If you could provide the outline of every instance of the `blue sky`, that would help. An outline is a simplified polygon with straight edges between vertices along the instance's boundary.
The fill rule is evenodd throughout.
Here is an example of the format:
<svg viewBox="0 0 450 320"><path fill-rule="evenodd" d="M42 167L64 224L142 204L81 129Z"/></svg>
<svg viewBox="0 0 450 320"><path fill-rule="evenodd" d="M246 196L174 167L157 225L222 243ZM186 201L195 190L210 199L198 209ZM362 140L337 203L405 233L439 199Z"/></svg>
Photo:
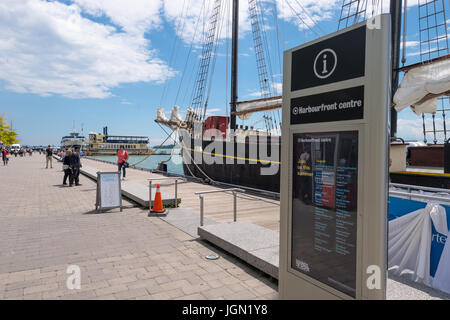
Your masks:
<svg viewBox="0 0 450 320"><path fill-rule="evenodd" d="M201 0L77 0L55 1L33 0L1 0L0 8L0 113L5 113L19 133L21 143L30 145L59 144L61 137L71 131L74 122L78 131L83 127L85 135L91 131L101 132L103 126L108 126L110 134L137 135L148 135L153 146L165 138L165 134L154 122L157 107L163 107L168 117L175 102L184 110L189 106L192 90L194 64L202 51L200 37L193 38L198 19L201 23L205 12ZM341 0L302 0L303 9L297 0L276 0L279 30L283 39L278 38L273 16L274 1L263 1L264 13L274 84L278 91L281 83L282 51L337 30ZM252 39L246 8L247 1L241 0L241 38L239 44L239 101L260 97ZM226 31L229 19L224 19L208 110L210 114L224 114L230 88L226 86L226 42L231 47ZM417 6L408 9L407 64L418 62L418 35ZM421 139L421 120L408 109L399 113L399 135L407 139ZM213 0L205 0L205 8L211 8ZM185 64L188 70L180 84ZM307 24L299 22L298 14ZM191 45L194 49L187 60ZM252 118L245 124L252 125Z"/></svg>

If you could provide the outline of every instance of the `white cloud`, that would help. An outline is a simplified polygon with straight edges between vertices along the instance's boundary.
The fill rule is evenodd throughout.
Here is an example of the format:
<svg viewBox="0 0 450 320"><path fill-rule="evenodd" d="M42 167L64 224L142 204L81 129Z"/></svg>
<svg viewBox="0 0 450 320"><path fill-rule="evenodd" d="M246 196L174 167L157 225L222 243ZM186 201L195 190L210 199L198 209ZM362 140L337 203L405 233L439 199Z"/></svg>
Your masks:
<svg viewBox="0 0 450 320"><path fill-rule="evenodd" d="M195 1L197 0L165 0L163 6L164 15L167 20L173 24L177 34L186 43L190 43L199 44L204 42L203 38L209 25L210 17L214 8L215 0ZM220 17L215 28L220 31L219 39L231 38L231 1L222 1L220 12ZM248 12L248 1L239 1L239 32L241 37L245 35L251 28ZM227 27L228 22L228 34L226 33Z"/></svg>
<svg viewBox="0 0 450 320"><path fill-rule="evenodd" d="M421 43L418 41L406 41L405 44L405 48L409 48L418 46ZM403 42L402 40L401 44L402 50L403 48Z"/></svg>
<svg viewBox="0 0 450 320"><path fill-rule="evenodd" d="M1 0L0 6L0 80L3 80L5 89L23 93L32 93L44 96L57 95L73 98L106 98L112 96L112 89L126 83L143 82L163 82L174 76L175 72L167 65L168 61L161 60L149 39L154 32L166 31L164 21L168 22L169 28L173 28L181 39L188 44L192 41L197 23L199 28L194 42L197 47L201 43L215 0L196 1L191 0L68 0L69 4L56 1L36 0ZM289 3L308 25L317 32L321 29L314 26L314 22L319 23L337 17L342 0L290 0ZM299 25L300 31L308 28L304 23L299 23L298 18L284 0L262 0L264 19L270 20L272 13L272 4L277 4L278 18ZM239 24L240 37L247 35L251 30L248 8L248 1L240 1ZM221 18L218 26L221 30L220 40L231 36L225 32L227 23L231 33L231 1L222 1L222 15L227 17L225 21ZM408 42L407 46L413 46L413 42ZM254 93L250 96L260 95L262 93Z"/></svg>
<svg viewBox="0 0 450 320"><path fill-rule="evenodd" d="M250 97L261 98L263 95L268 94L270 93L266 91L254 91L256 92L252 92L247 95L248 96Z"/></svg>
<svg viewBox="0 0 450 320"><path fill-rule="evenodd" d="M274 91L274 95L276 92L276 94L281 95L282 93L282 83L280 82L274 82L276 83L272 83L272 86L275 92Z"/></svg>
<svg viewBox="0 0 450 320"><path fill-rule="evenodd" d="M298 25L299 30L313 30L314 33L324 35L320 28L316 24L322 21L329 20L336 14L336 10L340 8L342 1L340 0L294 0L287 1L283 0L273 0L277 3L278 18Z"/></svg>
<svg viewBox="0 0 450 320"><path fill-rule="evenodd" d="M208 107L206 114L206 116L210 116L214 115L218 112L223 112L222 109L218 108L213 108L209 109Z"/></svg>
<svg viewBox="0 0 450 320"><path fill-rule="evenodd" d="M122 99L121 102L121 104L127 105L131 105L132 103L125 99Z"/></svg>
<svg viewBox="0 0 450 320"><path fill-rule="evenodd" d="M153 0L149 1L145 0L129 0L125 1L121 0L70 0L77 5L88 14L98 17L106 16L115 24L122 27L128 33L134 33L139 35L150 29L158 27L162 23L160 15L160 11L162 7L162 0Z"/></svg>
<svg viewBox="0 0 450 320"><path fill-rule="evenodd" d="M72 98L104 98L112 96L111 89L125 83L157 81L161 82L173 76L174 72L161 60L157 58L157 52L149 49L150 42L144 38L144 31L157 26L160 20L154 16L159 12L156 5L149 5L148 1L132 1L141 4L140 8L145 12L133 19L136 10L127 10L130 1L92 1L76 0L74 4L69 5L58 2L50 2L39 0L3 0L0 5L0 79L5 81L7 90L23 93L32 93L44 96L57 94ZM115 27L94 21L83 16L83 10L92 15L101 16L101 11L124 30L119 30ZM144 11L144 3L153 9ZM144 24L145 17L150 18Z"/></svg>

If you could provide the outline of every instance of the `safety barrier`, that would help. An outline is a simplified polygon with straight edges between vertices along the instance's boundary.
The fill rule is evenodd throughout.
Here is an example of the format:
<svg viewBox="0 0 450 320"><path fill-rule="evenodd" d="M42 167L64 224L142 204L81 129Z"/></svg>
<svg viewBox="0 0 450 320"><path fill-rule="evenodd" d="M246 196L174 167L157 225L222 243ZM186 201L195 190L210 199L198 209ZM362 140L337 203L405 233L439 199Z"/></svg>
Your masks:
<svg viewBox="0 0 450 320"><path fill-rule="evenodd" d="M204 214L204 198L203 194L217 193L222 192L232 192L233 194L233 221L236 222L237 220L237 192L240 192L245 193L245 190L238 188L230 188L228 189L224 189L212 190L196 192L197 193L194 194L199 195L200 203L200 226L203 226Z"/></svg>

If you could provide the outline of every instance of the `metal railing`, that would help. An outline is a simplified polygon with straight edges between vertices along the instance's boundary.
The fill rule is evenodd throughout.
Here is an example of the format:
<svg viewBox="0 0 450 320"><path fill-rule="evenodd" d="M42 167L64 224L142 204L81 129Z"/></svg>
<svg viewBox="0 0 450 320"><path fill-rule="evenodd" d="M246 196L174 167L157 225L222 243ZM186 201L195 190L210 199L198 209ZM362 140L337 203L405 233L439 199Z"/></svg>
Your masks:
<svg viewBox="0 0 450 320"><path fill-rule="evenodd" d="M199 195L200 203L200 226L203 226L204 220L204 194L216 193L223 192L229 192L231 191L233 195L233 221L236 222L237 220L237 192L240 192L245 193L245 190L238 188L231 188L227 189L221 189L197 192L194 194Z"/></svg>
<svg viewBox="0 0 450 320"><path fill-rule="evenodd" d="M152 181L165 181L170 180L175 181L175 206L177 209L178 205L178 181L187 181L187 179L183 178L175 177L177 178L172 178L168 177L170 178L154 178L148 179L149 181L149 212L151 212L152 206L151 207L152 199Z"/></svg>
<svg viewBox="0 0 450 320"><path fill-rule="evenodd" d="M409 191L407 192L411 192L411 190L417 190L435 192L439 192L450 193L450 190L448 189L436 188L423 186L411 185L402 184L394 183L389 183L389 186L401 188L406 189Z"/></svg>
<svg viewBox="0 0 450 320"><path fill-rule="evenodd" d="M435 195L429 195L418 193L412 192L412 190L427 191L437 193L445 193L450 194L450 190L446 189L428 187L402 184L390 183L389 186L392 187L397 187L402 189L406 189L406 191L389 190L389 196L405 197L410 200L430 200L439 202L450 203L450 197L447 197Z"/></svg>

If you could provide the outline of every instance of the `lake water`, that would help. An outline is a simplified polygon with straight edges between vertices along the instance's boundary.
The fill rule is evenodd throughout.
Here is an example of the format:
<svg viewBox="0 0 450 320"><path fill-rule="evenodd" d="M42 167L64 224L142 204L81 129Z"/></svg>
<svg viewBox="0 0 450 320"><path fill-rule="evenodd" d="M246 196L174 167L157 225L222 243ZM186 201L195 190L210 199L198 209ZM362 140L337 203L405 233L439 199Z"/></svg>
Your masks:
<svg viewBox="0 0 450 320"><path fill-rule="evenodd" d="M146 156L138 155L130 155L128 162L131 166L137 163L136 167L140 168L151 169L156 169L159 163L170 158L170 155L144 155ZM170 161L166 162L168 172L178 174L184 174L182 164L182 157L178 154L173 154ZM97 155L95 156L89 156L88 158L96 159L106 161L113 163L117 163L117 156L109 155Z"/></svg>

